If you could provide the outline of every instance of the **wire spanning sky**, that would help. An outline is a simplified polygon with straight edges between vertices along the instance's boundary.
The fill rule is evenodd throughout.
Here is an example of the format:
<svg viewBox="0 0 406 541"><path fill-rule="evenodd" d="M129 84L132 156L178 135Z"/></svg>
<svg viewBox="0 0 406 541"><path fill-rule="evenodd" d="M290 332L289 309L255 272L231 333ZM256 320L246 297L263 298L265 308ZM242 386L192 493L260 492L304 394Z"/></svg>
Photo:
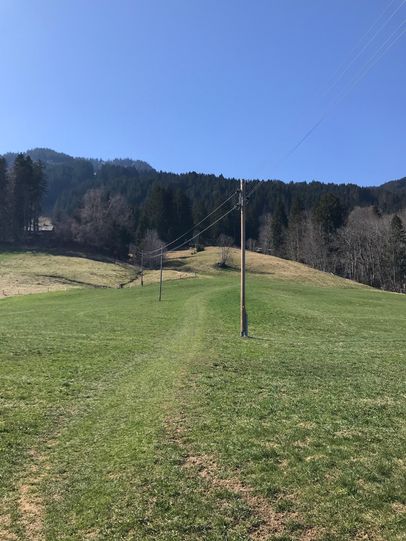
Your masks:
<svg viewBox="0 0 406 541"><path fill-rule="evenodd" d="M371 185L406 176L406 0L171 0L0 0L0 120L0 153L42 146L75 155L105 158L126 157L145 160L158 169L177 172L195 171L247 178L278 178L285 181L318 180Z"/></svg>

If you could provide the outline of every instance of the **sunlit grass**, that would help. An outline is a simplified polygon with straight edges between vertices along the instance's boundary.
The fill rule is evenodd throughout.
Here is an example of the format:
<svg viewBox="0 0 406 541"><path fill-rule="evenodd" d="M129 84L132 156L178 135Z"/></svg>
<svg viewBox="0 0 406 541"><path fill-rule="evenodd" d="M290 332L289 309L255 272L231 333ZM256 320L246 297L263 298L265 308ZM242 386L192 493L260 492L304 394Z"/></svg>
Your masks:
<svg viewBox="0 0 406 541"><path fill-rule="evenodd" d="M349 288L273 276L251 275L246 288L251 339L239 339L239 286L237 273L225 271L197 280L176 280L165 283L163 301L157 303L157 285L127 289L86 289L5 299L0 302L0 454L1 539L81 540L85 539L180 540L319 539L323 541L363 539L393 541L403 539L401 516L404 509L404 446L406 318L405 297L354 286Z"/></svg>

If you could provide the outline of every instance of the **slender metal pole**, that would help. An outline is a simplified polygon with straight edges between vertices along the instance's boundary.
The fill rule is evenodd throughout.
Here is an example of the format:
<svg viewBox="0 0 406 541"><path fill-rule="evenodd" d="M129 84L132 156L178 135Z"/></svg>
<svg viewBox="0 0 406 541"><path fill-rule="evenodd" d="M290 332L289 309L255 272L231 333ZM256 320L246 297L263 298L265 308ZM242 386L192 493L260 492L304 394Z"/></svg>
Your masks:
<svg viewBox="0 0 406 541"><path fill-rule="evenodd" d="M141 286L145 285L144 284L144 268L143 264L144 258L144 254L142 250L141 255Z"/></svg>
<svg viewBox="0 0 406 541"><path fill-rule="evenodd" d="M245 185L245 181L241 179L240 184L240 202L241 224L241 283L240 306L240 333L241 337L248 337L248 322L246 308L245 289L246 291L245 282L245 247L246 243L245 234L245 212L246 208Z"/></svg>
<svg viewBox="0 0 406 541"><path fill-rule="evenodd" d="M163 268L163 249L161 246L160 259L160 280L159 297L159 301L161 301L162 295L162 286Z"/></svg>

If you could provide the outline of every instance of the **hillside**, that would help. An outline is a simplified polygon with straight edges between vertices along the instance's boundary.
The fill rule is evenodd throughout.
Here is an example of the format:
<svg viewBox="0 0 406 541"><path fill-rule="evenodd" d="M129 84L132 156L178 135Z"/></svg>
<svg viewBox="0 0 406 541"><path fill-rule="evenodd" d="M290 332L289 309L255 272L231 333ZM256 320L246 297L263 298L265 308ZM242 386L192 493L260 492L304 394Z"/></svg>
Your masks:
<svg viewBox="0 0 406 541"><path fill-rule="evenodd" d="M306 265L297 262L255 252L246 251L246 266L247 272L266 276L281 280L287 280L296 282L309 283L323 287L365 287L354 282L312 268ZM220 260L220 247L206 247L204 251L196 253L192 250L175 251L168 254L165 267L188 273L198 273L203 275L222 274L225 270L220 270L217 264ZM231 271L240 269L240 250L236 248L231 248L229 267Z"/></svg>
<svg viewBox="0 0 406 541"><path fill-rule="evenodd" d="M106 166L112 166L118 169L130 169L134 174L152 172L155 170L146 162L141 160L121 159L105 160L90 158L75 157L46 148L35 148L23 152L28 155L35 161L40 161L44 164L48 187L43 203L43 208L46 213L51 214L54 206L59 197L64 193L77 190L92 183L99 172ZM17 154L16 152L9 152L4 155L9 167L13 164Z"/></svg>
<svg viewBox="0 0 406 541"><path fill-rule="evenodd" d="M0 297L69 290L73 288L101 288L136 287L140 286L139 274L140 269L131 265L112 261L90 259L84 256L60 255L28 251L0 253ZM315 284L321 287L363 287L358 284L311 268L300 263L247 251L247 272L283 280ZM216 247L207 247L204 252L195 253L191 250L169 252L164 264L164 281L181 280L191 278L200 278L224 275L225 271L218 268L217 264L220 259L220 249ZM144 272L144 284L148 285L159 282L159 270L146 270ZM239 271L239 250L234 247L231 251L230 267L229 271Z"/></svg>
<svg viewBox="0 0 406 541"><path fill-rule="evenodd" d="M127 283L131 284L136 277L136 271L132 266L110 262L97 261L83 257L65 256L34 252L16 252L6 253L2 252L0 256L0 298L18 295L65 290L73 288L84 287L100 288L107 287L117 287L121 284Z"/></svg>
<svg viewBox="0 0 406 541"><path fill-rule="evenodd" d="M92 158L74 157L47 148L34 148L25 152L35 160L41 160L46 166L48 189L44 202L44 209L48 214L53 212L55 204L60 211L71 213L80 206L83 195L89 188L104 188L112 194L117 193L124 195L131 206L138 206L143 204L154 184L179 187L192 199L209 205L234 189L237 185L235 179L226 179L221 176L192 172L181 174L157 171L144 160L120 159L105 160ZM377 205L383 212L394 212L406 207L406 185L403 179L385 183L377 187L360 187L353 183L342 184L313 181L309 182L283 182L279 180L264 180L254 200L255 211L274 208L277 202L282 200L288 213L295 198L300 198L305 209L311 209L317 202L322 194L331 193L338 196L348 210L356 206ZM9 152L4 155L9 166L14 162L16 152Z"/></svg>
<svg viewBox="0 0 406 541"><path fill-rule="evenodd" d="M105 160L92 158L74 157L64 153L55 151L47 148L35 148L24 151L24 154L28 155L35 161L41 160L45 165L52 166L58 165L61 166L70 166L77 160L81 161L85 160L91 163L96 171L100 169L105 164L110 164L118 166L135 168L140 171L153 170L153 169L147 162L140 160L133 160L128 158L124 159L119 159ZM17 154L16 152L9 152L3 155L6 159L9 166L13 163Z"/></svg>
<svg viewBox="0 0 406 541"><path fill-rule="evenodd" d="M381 188L382 188L389 191L402 192L406 190L406 177L403 178L398 180L394 180L386 183L381 186Z"/></svg>
<svg viewBox="0 0 406 541"><path fill-rule="evenodd" d="M198 275L199 279L165 281L162 302L157 302L157 285L128 288L83 288L0 300L0 448L3 454L0 463L0 539L7 541L68 539L72 541L118 539L153 541L285 540L296 541L401 541L403 533L400 517L404 509L404 449L406 317L404 297L361 287L319 272L264 256L250 253L247 289L250 339L239 339L239 275L233 270L216 271L214 249L196 255L174 254L169 262Z"/></svg>

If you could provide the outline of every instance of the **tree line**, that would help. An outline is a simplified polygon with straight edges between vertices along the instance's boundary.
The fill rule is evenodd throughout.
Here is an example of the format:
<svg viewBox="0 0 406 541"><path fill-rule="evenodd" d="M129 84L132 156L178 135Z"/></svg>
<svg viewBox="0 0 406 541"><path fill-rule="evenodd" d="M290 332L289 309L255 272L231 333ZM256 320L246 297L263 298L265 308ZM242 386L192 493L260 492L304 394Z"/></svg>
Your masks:
<svg viewBox="0 0 406 541"><path fill-rule="evenodd" d="M288 216L282 205L277 206L274 212L262 215L258 239L250 239L248 243L252 249L257 249L281 257L301 262L323 271L333 273L375 287L398 292L406 293L406 210L384 215L376 206L356 207L349 211L345 208L337 197L331 194L324 194L311 211L304 210L299 200L295 201Z"/></svg>
<svg viewBox="0 0 406 541"><path fill-rule="evenodd" d="M42 200L46 190L46 179L41 161L33 161L30 157L18 153L11 168L7 167L6 159L0 157L0 241L19 241L29 232L38 232Z"/></svg>
<svg viewBox="0 0 406 541"><path fill-rule="evenodd" d="M257 188L247 206L247 248L304 263L326 272L331 272L372 286L406 293L406 236L404 225L406 214L404 210L385 214L375 205L354 205L354 201L346 204L337 196L327 190L315 198L295 196L293 200L282 197L284 186L278 194L279 183L272 187L276 194L267 197L265 183ZM81 204L71 216L63 215L56 220L57 233L67 238L113 252L117 255L127 253L130 242L140 249L155 250L162 244L173 241L187 231L191 232L170 247L174 248L192 236L197 236L194 245L216 244L223 247L225 237L228 244L239 244L239 212L232 212L207 231L203 229L237 203L237 195L208 219L197 225L238 187L236 180L212 185L212 191L203 198L175 183L162 184L154 182L142 204L132 206L124 195L102 188L92 188L85 193Z"/></svg>
<svg viewBox="0 0 406 541"><path fill-rule="evenodd" d="M147 250L172 241L187 231L191 232L178 243L197 234L195 244L202 246L209 244L239 243L239 213L233 212L205 232L205 227L237 203L237 194L217 211L212 211L238 190L239 182L235 179L195 173L177 174L158 172L149 167L138 168L126 163L97 163L48 152L53 161L45 167L42 163L22 154L16 155L13 162L0 159L0 188L2 195L0 203L0 239L5 240L19 240L27 233L38 231L38 218L42 202L49 200L49 188L46 192L46 180L51 183L55 202L53 212L55 242L61 244L74 243L120 257L127 257L130 245ZM371 285L395 291L405 291L405 240L406 178L375 188L365 188L354 185L313 182L285 183L276 180L248 182L247 191L256 190L248 201L246 230L249 248L305 263L324 271L331 272ZM198 225L211 212L211 218Z"/></svg>

